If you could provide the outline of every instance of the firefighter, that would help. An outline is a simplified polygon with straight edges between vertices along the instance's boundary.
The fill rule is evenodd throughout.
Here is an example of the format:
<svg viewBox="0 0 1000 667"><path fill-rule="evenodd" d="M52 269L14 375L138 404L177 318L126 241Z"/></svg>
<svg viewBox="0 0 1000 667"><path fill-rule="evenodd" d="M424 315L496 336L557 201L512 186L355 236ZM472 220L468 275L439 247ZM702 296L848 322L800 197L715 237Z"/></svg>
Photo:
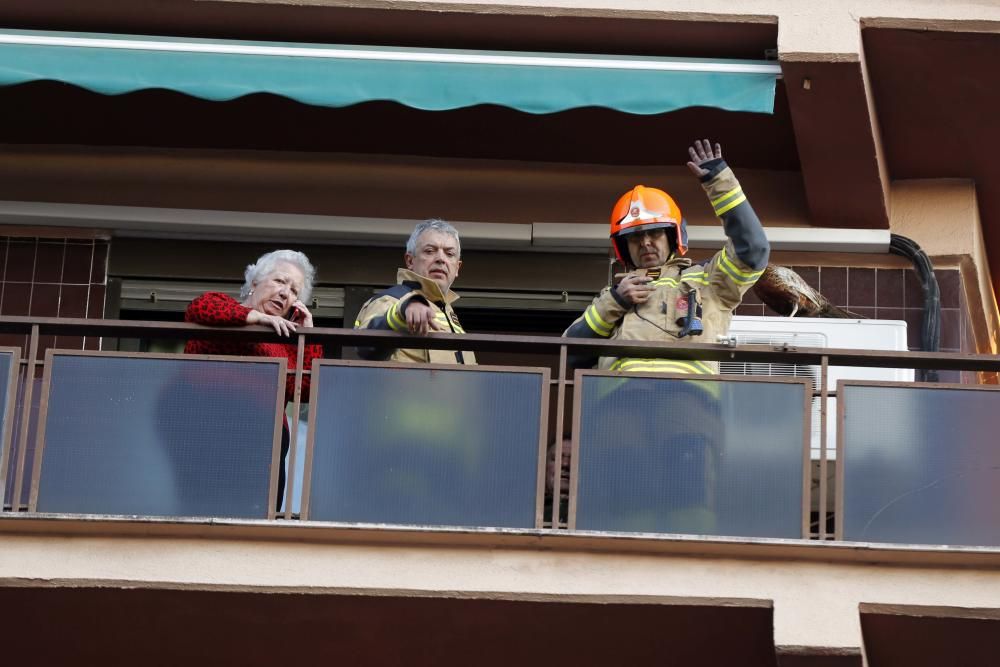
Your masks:
<svg viewBox="0 0 1000 667"><path fill-rule="evenodd" d="M667 381L648 378L629 378L599 377L591 389L611 389L605 396L583 397L585 412L581 418L580 449L585 454L578 467L576 528L587 530L675 533L708 535L718 534L717 499L719 463L726 458L728 425L724 408L726 388L716 381L701 378Z"/></svg>
<svg viewBox="0 0 1000 667"><path fill-rule="evenodd" d="M706 264L694 264L687 256L687 225L676 202L663 190L639 185L620 197L611 215L610 241L617 258L628 270L617 284L605 288L563 335L627 341L656 341L669 345L684 341L712 343L728 332L733 312L767 265L769 245L760 222L730 168L723 159L721 146L703 139L689 148L689 170L698 177L728 237L727 243ZM632 371L698 374L717 374L717 363L697 360L624 358L602 357L597 368L626 372ZM575 366L593 366L595 359L574 359Z"/></svg>
<svg viewBox="0 0 1000 667"><path fill-rule="evenodd" d="M406 268L397 271L397 284L377 294L366 302L359 313L354 325L356 329L380 329L424 335L436 332L465 334L452 305L459 297L450 289L462 266L460 240L457 230L447 222L437 219L430 219L417 224L408 240L404 257ZM473 352L423 349L359 348L359 356L368 360L475 365Z"/></svg>

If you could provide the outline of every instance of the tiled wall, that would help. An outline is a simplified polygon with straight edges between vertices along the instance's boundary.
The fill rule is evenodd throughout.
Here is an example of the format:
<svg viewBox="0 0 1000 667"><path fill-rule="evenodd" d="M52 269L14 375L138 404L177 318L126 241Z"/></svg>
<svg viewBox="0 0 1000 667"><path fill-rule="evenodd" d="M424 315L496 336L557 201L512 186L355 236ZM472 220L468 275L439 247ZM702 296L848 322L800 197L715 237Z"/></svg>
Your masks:
<svg viewBox="0 0 1000 667"><path fill-rule="evenodd" d="M907 321L908 346L911 351L922 349L920 339L924 301L923 292L913 269L890 269L796 266L791 268L835 305L866 318L900 320ZM940 351L945 352L976 352L958 269L935 270L941 294L941 328ZM751 289L736 313L746 315L777 315L761 302ZM959 373L942 373L941 381L959 381Z"/></svg>
<svg viewBox="0 0 1000 667"><path fill-rule="evenodd" d="M54 238L29 238L0 236L0 315L27 315L49 317L79 317L102 318L104 314L107 274L108 241L103 240ZM57 347L65 349L97 349L99 342L98 338L44 336L40 341L39 355L47 347ZM0 345L16 345L25 348L26 336L0 334Z"/></svg>

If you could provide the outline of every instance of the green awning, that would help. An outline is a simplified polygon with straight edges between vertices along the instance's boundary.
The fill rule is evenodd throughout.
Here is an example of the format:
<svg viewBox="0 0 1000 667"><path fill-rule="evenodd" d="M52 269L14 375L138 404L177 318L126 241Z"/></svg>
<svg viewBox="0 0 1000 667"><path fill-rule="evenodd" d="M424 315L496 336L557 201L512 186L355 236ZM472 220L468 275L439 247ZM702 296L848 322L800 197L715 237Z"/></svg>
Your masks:
<svg viewBox="0 0 1000 667"><path fill-rule="evenodd" d="M255 93L271 93L312 105L338 107L382 99L425 110L447 110L482 104L500 105L530 113L543 114L583 107L604 107L634 114L658 114L688 107L713 107L735 111L772 113L778 65L774 62L405 48L234 41L184 38L0 30L0 86L44 80L60 81L111 96L146 89L167 89L210 100L224 101Z"/></svg>

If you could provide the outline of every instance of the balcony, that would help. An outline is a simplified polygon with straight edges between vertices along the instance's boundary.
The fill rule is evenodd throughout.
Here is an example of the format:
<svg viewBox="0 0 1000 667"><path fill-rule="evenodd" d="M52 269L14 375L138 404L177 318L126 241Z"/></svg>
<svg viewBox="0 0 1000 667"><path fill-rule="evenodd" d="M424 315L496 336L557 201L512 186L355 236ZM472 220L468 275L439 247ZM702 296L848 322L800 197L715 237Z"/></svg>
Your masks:
<svg viewBox="0 0 1000 667"><path fill-rule="evenodd" d="M691 344L663 350L654 344L488 335L412 337L390 333L310 328L292 342L348 351L355 346L416 346L471 350L538 364L454 367L323 359L309 371L289 371L284 359L51 350L37 357L43 335L272 341L269 331L144 322L1 318L0 331L28 335L26 358L17 347L0 350L3 424L0 578L71 583L63 601L71 606L114 601L106 586L143 589L149 604L176 604L177 590L197 589L207 608L248 605L266 616L299 609L282 594L313 592L329 597L312 605L361 627L385 613L402 613L417 622L423 614L483 617L523 640L531 623L498 619L525 605L559 633L559 604L581 617L578 628L687 627L691 664L809 664L810 655L859 660L861 643L888 656L900 627L932 633L963 615L946 609L977 609L990 618L1000 586L1000 522L996 521L1000 392L993 386L841 380L831 392L825 378L833 365L997 372L1000 360L990 356ZM572 371L567 361L578 355L818 365L819 379ZM573 647L585 664L596 655L642 661L662 656L647 645L618 654L596 639ZM284 419L293 437L283 498L277 492ZM819 400L819 459L810 457L814 400ZM547 473L570 452L568 478ZM729 628L721 638L692 619ZM9 604L36 604L8 589ZM620 605L611 619L592 606ZM310 400L303 401L303 379L310 375ZM514 641L508 660L528 650ZM286 410L287 381L295 397Z"/></svg>

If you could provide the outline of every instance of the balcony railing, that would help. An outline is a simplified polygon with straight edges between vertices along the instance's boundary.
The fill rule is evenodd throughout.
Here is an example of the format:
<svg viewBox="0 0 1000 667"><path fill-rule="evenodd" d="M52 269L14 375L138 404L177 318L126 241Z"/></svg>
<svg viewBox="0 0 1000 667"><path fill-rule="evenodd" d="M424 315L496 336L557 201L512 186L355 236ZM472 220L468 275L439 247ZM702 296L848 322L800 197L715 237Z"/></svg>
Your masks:
<svg viewBox="0 0 1000 667"><path fill-rule="evenodd" d="M986 546L1000 546L1000 526L992 512L1000 502L1000 452L994 437L1000 426L1000 391L996 386L840 381L835 392L826 387L829 366L849 366L977 371L992 377L1000 368L994 356L690 344L670 346L550 337L483 335L417 337L392 333L317 328L300 331L292 340L300 361L309 342L345 351L357 346L458 349L540 360L546 365L431 366L323 359L309 371L288 370L285 359L56 350L38 356L44 336L159 339L276 340L263 327L215 328L173 323L0 317L0 332L26 335L26 350L0 347L0 405L4 406L0 482L5 512L286 519L348 523L595 531ZM817 365L819 379L618 373L569 369L568 359L581 355ZM287 430L292 434L284 498L277 498L287 375L295 383ZM311 375L308 437L297 438L304 376ZM820 402L820 456L814 463L809 455L813 399ZM837 443L828 442L828 400L837 395ZM569 479L550 473L564 459L565 448L572 451ZM294 471L304 456L301 488ZM293 512L294 499L301 496L301 512ZM835 485L826 483L835 463ZM836 530L826 529L832 512Z"/></svg>

